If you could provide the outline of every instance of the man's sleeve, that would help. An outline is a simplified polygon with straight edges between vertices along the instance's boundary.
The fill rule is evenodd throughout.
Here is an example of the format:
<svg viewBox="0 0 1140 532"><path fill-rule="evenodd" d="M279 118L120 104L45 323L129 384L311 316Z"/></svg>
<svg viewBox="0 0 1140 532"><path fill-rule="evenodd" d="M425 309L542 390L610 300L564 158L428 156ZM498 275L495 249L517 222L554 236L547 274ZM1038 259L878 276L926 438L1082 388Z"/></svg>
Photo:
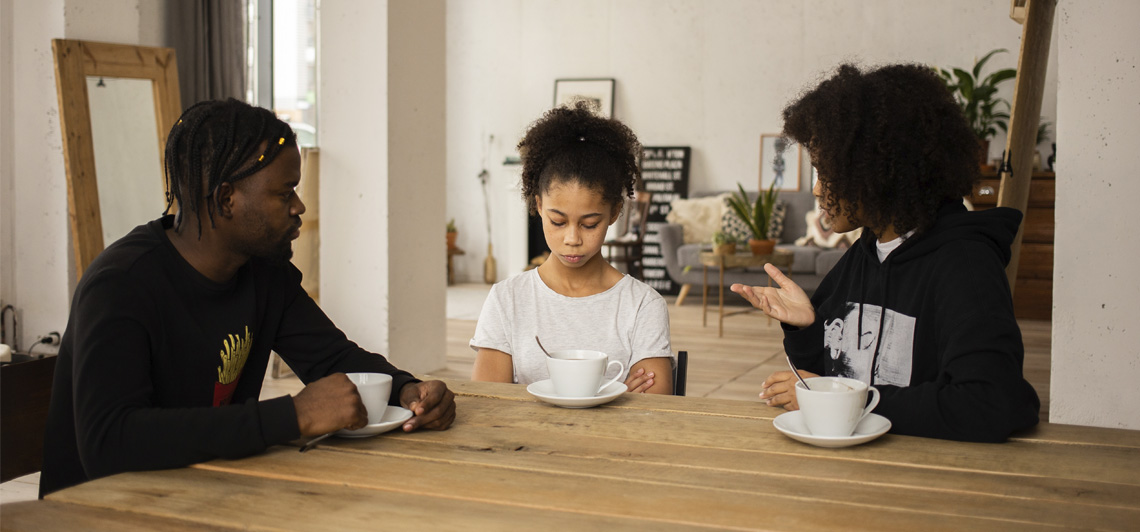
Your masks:
<svg viewBox="0 0 1140 532"><path fill-rule="evenodd" d="M305 384L334 373L365 372L385 373L393 377L392 393L389 401L391 405L399 405L399 392L405 384L421 381L408 372L399 369L389 362L384 356L364 350L345 336L300 286L300 273L290 265L291 273L282 321L273 347Z"/></svg>

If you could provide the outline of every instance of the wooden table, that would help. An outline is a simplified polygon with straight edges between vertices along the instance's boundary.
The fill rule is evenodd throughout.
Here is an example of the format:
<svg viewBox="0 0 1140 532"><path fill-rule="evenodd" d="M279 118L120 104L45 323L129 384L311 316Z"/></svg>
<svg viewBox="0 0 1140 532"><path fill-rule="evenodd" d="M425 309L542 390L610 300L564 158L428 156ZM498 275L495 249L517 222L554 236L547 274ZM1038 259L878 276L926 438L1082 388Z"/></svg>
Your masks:
<svg viewBox="0 0 1140 532"><path fill-rule="evenodd" d="M794 253L786 250L775 250L772 254L764 255L753 255L749 253L723 254L711 252L701 252L699 256L703 269L702 308L702 325L707 327L708 297L709 284L708 280L709 266L718 268L719 277L718 286L719 293L718 316L718 337L723 337L723 320L727 316L751 312L754 308L750 307L741 310L725 313L724 308L724 273L727 269L757 267L761 268L766 264L771 263L781 268L788 268L792 265L794 258ZM770 277L767 286L772 286Z"/></svg>
<svg viewBox="0 0 1140 532"><path fill-rule="evenodd" d="M3 530L199 530L204 528L298 530L596 530L629 529L691 530L715 528L742 530L1006 530L1074 528L1134 529L1140 521L1140 432L1045 424L1004 444L973 444L891 435L854 448L824 449L793 441L776 431L771 420L783 411L754 402L668 396L624 395L605 406L582 410L561 409L533 400L520 385L454 382L460 412L452 429L442 432L392 433L361 440L329 438L305 454L285 445L242 460L220 460L178 470L119 474L55 493L48 500L8 504L0 508Z"/></svg>

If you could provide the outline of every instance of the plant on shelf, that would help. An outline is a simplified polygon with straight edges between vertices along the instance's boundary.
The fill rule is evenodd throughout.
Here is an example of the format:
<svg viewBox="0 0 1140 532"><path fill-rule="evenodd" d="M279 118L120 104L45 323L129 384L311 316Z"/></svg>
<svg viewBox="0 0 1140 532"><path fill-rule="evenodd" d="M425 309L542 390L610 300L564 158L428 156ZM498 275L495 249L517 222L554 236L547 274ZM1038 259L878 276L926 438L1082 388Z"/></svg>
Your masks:
<svg viewBox="0 0 1140 532"><path fill-rule="evenodd" d="M454 218L452 218L447 222L446 229L447 249L451 250L456 249L457 231Z"/></svg>
<svg viewBox="0 0 1140 532"><path fill-rule="evenodd" d="M713 252L717 254L730 255L735 254L737 242L733 236L718 229L712 236Z"/></svg>
<svg viewBox="0 0 1140 532"><path fill-rule="evenodd" d="M978 139L982 152L980 157L983 166L987 157L990 139L996 134L998 129L1004 132L1008 130L1009 111L1010 106L1008 101L997 96L999 84L1016 77L1016 69L1000 69L989 74L983 78L980 73L986 62L996 53L1009 51L1005 49L995 49L976 61L971 71L954 67L946 70L935 67L936 72L940 75L961 107L968 122Z"/></svg>
<svg viewBox="0 0 1140 532"><path fill-rule="evenodd" d="M747 226L752 237L749 241L749 245L754 255L764 255L773 253L776 241L768 238L768 232L771 216L775 206L777 193L776 189L777 181L773 181L767 191L760 191L754 203L750 202L742 186L738 182L738 192L734 192L728 199L729 205L738 218Z"/></svg>

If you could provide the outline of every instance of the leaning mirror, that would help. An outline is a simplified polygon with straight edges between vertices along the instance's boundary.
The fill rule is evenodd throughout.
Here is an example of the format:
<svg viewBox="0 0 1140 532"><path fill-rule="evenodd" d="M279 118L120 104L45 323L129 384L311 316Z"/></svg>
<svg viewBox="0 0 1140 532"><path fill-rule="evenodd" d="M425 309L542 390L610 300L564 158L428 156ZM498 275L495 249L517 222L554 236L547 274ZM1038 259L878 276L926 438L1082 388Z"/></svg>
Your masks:
<svg viewBox="0 0 1140 532"><path fill-rule="evenodd" d="M167 134L181 112L175 54L173 49L57 39L52 42L54 54L64 156L67 177L69 214L77 276L81 275L106 244L122 236L132 228L155 217L165 206L165 188L162 169L162 155Z"/></svg>

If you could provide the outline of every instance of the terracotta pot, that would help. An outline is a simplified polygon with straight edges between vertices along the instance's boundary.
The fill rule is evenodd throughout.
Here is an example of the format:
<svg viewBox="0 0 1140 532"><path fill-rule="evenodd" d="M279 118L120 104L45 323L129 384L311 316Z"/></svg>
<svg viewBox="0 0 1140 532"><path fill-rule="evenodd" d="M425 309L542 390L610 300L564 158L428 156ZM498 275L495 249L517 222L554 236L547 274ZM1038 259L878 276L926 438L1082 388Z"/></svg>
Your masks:
<svg viewBox="0 0 1140 532"><path fill-rule="evenodd" d="M768 255L773 253L776 244L776 240L765 240L749 239L749 246L754 256Z"/></svg>
<svg viewBox="0 0 1140 532"><path fill-rule="evenodd" d="M978 139L979 151L979 166L985 169L993 169L988 163L988 156L990 144L990 139Z"/></svg>
<svg viewBox="0 0 1140 532"><path fill-rule="evenodd" d="M456 249L457 232L446 232L447 249Z"/></svg>
<svg viewBox="0 0 1140 532"><path fill-rule="evenodd" d="M718 245L714 245L713 250L713 254L724 255L732 255L736 253L736 243L732 242Z"/></svg>

